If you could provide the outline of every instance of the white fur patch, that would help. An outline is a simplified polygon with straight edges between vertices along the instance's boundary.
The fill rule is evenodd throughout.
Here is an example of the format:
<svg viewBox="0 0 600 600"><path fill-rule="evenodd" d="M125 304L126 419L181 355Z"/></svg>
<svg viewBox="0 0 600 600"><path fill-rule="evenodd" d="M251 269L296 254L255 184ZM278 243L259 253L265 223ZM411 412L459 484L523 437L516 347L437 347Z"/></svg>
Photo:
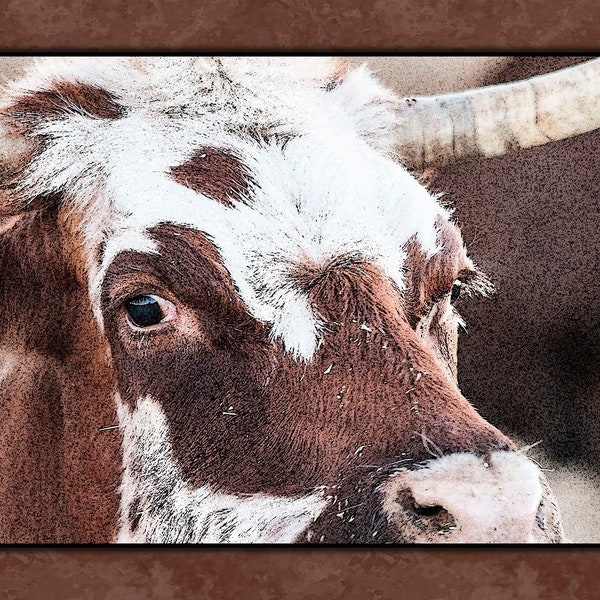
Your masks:
<svg viewBox="0 0 600 600"><path fill-rule="evenodd" d="M102 265L90 265L90 292L99 317L99 287L110 261L123 250L153 251L153 243L144 240L147 229L164 222L190 226L207 234L216 245L244 303L254 317L271 325L271 332L295 357L309 360L319 342L321 323L292 278L296 265L310 263L317 268L344 254L374 263L401 288L403 284L404 244L415 235L428 253L436 253L436 217L448 215L415 179L390 157L398 121L393 108L395 96L375 82L364 68L351 73L332 92L323 87L333 65L323 60L200 59L112 60L97 58L61 63L49 59L36 74L20 85L26 89L46 89L55 80L68 79L98 86L117 96L128 112L124 118L106 121L71 113L63 120L49 120L35 132L46 137L45 151L29 167L20 187L31 195L67 191L68 201L85 214L84 230L91 257L101 241L108 241ZM229 149L242 160L254 180L245 198L230 208L171 181L170 169L186 162L202 145ZM244 133L249 128L289 138L285 146L275 142L259 142Z"/></svg>
<svg viewBox="0 0 600 600"><path fill-rule="evenodd" d="M393 519L394 513L402 514L393 500L397 490L408 489L417 504L423 506L443 506L457 522L443 541L455 543L532 543L545 541L545 533L536 525L536 515L543 497L540 471L531 460L515 452L497 451L484 458L468 453L451 454L429 462L425 468L397 473L386 486L384 498L384 508Z"/></svg>
<svg viewBox="0 0 600 600"><path fill-rule="evenodd" d="M328 503L319 493L293 498L275 497L264 494L236 495L215 492L207 485L193 490L183 478L179 468L173 460L167 422L159 404L149 397L139 399L134 410L130 411L117 395L116 400L120 426L123 437L123 458L124 470L121 485L121 525L117 542L162 543L292 543L305 531ZM131 525L130 510L135 500L138 523L134 530Z"/></svg>

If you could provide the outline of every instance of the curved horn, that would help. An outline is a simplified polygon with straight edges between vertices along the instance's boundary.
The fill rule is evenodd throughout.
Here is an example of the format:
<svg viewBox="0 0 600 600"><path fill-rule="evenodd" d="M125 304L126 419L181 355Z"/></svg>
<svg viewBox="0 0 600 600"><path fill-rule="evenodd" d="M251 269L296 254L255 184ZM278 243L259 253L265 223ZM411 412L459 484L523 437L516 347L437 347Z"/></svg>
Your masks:
<svg viewBox="0 0 600 600"><path fill-rule="evenodd" d="M439 165L468 156L482 155L489 158L521 148L527 148L563 139L600 128L600 58L579 65L522 81L431 97L404 98L399 108L403 122L397 149L405 165L419 171L430 165Z"/></svg>

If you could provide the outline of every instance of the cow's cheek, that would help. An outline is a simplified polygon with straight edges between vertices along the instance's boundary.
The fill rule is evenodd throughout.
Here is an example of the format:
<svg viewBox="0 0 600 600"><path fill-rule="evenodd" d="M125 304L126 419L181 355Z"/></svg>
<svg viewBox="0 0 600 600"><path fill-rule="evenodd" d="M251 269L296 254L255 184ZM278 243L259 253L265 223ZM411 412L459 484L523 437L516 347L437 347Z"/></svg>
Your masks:
<svg viewBox="0 0 600 600"><path fill-rule="evenodd" d="M259 490L267 477L264 440L271 438L268 432L272 398L267 392L269 375L273 368L272 359L260 349L253 354L215 347L208 348L204 345L173 337L170 344L166 339L142 342L139 346L128 342L124 343L118 329L112 329L112 334L108 332L120 396L130 410L134 410L139 400L149 397L158 402L167 422L173 455L186 480L195 488L210 482L216 489L244 492L251 488Z"/></svg>

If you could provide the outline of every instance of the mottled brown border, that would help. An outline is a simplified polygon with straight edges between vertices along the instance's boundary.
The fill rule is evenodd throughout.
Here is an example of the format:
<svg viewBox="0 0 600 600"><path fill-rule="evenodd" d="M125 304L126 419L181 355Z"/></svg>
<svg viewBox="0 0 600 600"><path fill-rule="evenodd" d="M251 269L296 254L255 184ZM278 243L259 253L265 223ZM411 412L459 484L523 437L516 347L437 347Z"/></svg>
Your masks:
<svg viewBox="0 0 600 600"><path fill-rule="evenodd" d="M0 554L0 594L9 600L51 599L180 600L270 599L303 600L325 599L364 600L395 599L408 600L583 600L597 598L597 573L600 566L600 557L597 549L484 548L345 549L259 548L251 549L219 548L201 549L150 548L142 549L117 548L56 549L8 549Z"/></svg>
<svg viewBox="0 0 600 600"><path fill-rule="evenodd" d="M313 50L432 51L565 50L598 48L600 4L591 0L568 3L555 0L516 0L505 2L452 0L437 1L380 0L358 3L351 0L338 0L334 3L318 0L282 1L212 0L184 4L174 1L104 0L100 6L92 0L55 0L51 3L43 3L38 0L4 0L0 23L0 50L21 51L36 51L52 49L56 51L130 51L142 48L153 51L232 50Z"/></svg>
<svg viewBox="0 0 600 600"><path fill-rule="evenodd" d="M140 600L249 598L302 600L315 598L431 600L584 599L596 597L600 555L597 549L484 548L416 549L186 549L5 549L0 552L0 596L12 600L40 598ZM415 5L404 0L379 0L355 5L347 0L332 2L272 2L254 3L225 0L186 6L182 3L105 0L101 6L88 0L75 1L59 0L51 5L32 0L6 0L0 21L0 50L15 52L150 51L255 50L384 51L445 51L490 52L523 50L586 51L600 49L600 4L593 1L570 3L554 0L505 3L455 0L438 3L426 0Z"/></svg>

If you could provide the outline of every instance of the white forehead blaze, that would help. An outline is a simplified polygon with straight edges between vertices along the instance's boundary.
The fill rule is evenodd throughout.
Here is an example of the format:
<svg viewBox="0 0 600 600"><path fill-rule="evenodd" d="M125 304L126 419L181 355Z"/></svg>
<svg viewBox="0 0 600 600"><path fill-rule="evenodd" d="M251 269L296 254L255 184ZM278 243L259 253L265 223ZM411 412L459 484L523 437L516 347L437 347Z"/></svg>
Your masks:
<svg viewBox="0 0 600 600"><path fill-rule="evenodd" d="M353 135L342 136L337 132L315 132L290 140L286 145L249 143L236 148L253 181L244 198L228 207L174 182L165 173L137 172L131 178L110 174L107 189L120 212L120 229L107 243L102 266L91 288L97 296L106 268L118 253L127 250L157 251L145 232L154 226L167 222L188 226L208 235L217 248L240 296L254 317L270 324L273 338L282 340L287 350L298 358L310 359L319 341L321 323L296 283L294 272L300 264L324 266L335 258L350 255L376 265L401 288L403 284L404 245L415 234L426 252L436 253L436 218L445 213L433 198L400 166L378 154Z"/></svg>
<svg viewBox="0 0 600 600"><path fill-rule="evenodd" d="M387 157L393 145L394 127L401 127L389 105L394 96L379 86L364 69L353 72L337 89L327 93L321 84L327 69L322 62L285 61L281 66L269 61L224 60L218 68L212 62L167 59L132 70L132 63L88 61L49 68L35 80L25 82L24 87L45 89L55 79L72 79L101 87L120 99L127 111L123 118L104 121L79 114L48 121L35 130L46 139L44 150L29 168L21 184L31 195L62 192L84 216L84 236L92 258L100 244L104 244L102 264L90 266L90 291L96 313L101 323L99 299L102 280L111 261L123 250L157 251L146 231L161 222L189 226L209 236L218 249L242 300L254 317L271 325L272 336L297 358L309 360L318 344L321 323L292 276L295 266L309 261L315 268L347 253L376 265L401 288L406 242L415 235L427 253L436 253L436 218L447 214L404 168ZM245 198L229 207L174 182L169 171L188 161L199 147L227 148L243 162L253 179ZM244 125L255 125L290 138L286 145L256 141L242 134ZM221 77L219 69L229 69L229 78Z"/></svg>

